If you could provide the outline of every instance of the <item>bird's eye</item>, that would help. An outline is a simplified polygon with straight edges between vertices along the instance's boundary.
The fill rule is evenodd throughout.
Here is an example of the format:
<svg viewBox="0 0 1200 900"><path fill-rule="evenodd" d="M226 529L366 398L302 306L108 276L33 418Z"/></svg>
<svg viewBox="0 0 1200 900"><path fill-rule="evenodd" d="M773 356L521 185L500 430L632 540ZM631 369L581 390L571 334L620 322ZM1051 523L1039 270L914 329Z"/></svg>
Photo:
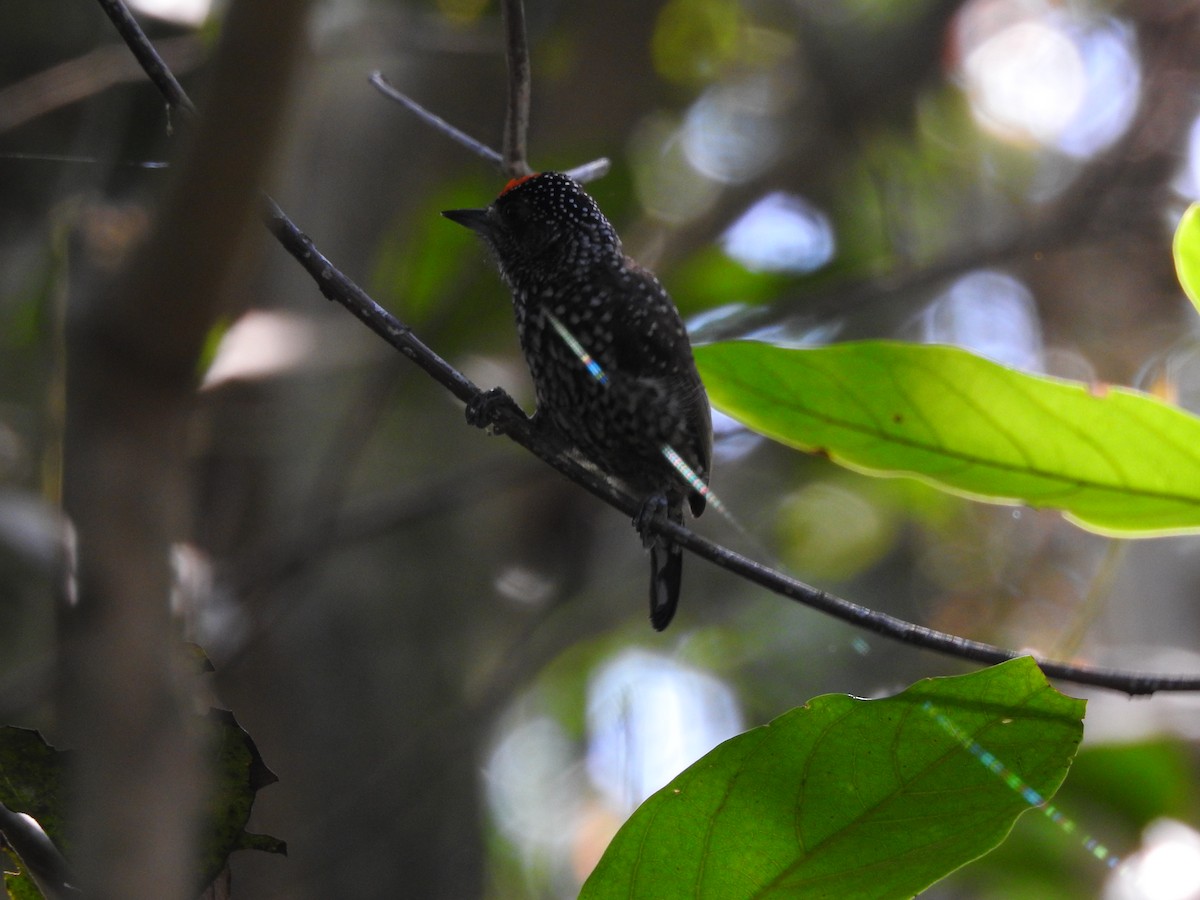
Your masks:
<svg viewBox="0 0 1200 900"><path fill-rule="evenodd" d="M553 241L554 232L543 216L538 215L537 210L527 203L513 201L504 211L504 218L513 240L529 254L534 255Z"/></svg>

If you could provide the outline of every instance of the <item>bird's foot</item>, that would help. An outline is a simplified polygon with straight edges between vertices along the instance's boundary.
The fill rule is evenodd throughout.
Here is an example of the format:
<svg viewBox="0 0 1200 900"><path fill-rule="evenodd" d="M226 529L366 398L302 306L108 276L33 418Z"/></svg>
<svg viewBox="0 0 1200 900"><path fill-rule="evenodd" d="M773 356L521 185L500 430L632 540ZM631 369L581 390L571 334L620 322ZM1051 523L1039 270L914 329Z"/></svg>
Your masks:
<svg viewBox="0 0 1200 900"><path fill-rule="evenodd" d="M656 492L645 499L632 521L641 538L644 547L649 548L655 544L656 538L650 527L657 521L666 516L669 504L666 495L661 492Z"/></svg>
<svg viewBox="0 0 1200 900"><path fill-rule="evenodd" d="M527 419L525 413L511 396L503 388L497 387L478 394L467 402L465 411L467 423L473 426L487 429L493 434L504 434L515 422Z"/></svg>

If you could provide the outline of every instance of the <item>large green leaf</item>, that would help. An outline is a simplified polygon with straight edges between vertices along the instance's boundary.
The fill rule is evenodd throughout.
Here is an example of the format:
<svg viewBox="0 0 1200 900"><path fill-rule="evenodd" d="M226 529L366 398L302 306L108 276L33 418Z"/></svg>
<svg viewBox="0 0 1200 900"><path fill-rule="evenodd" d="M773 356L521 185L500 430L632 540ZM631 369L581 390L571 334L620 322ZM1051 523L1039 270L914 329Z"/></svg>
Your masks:
<svg viewBox="0 0 1200 900"><path fill-rule="evenodd" d="M1145 394L1125 388L1091 386L1014 371L957 348L878 341L851 343L813 349L789 349L751 342L720 343L697 348L695 355L712 400L719 409L767 436L802 449L823 453L839 463L869 473L916 476L948 491L988 501L1057 508L1083 527L1104 533L1135 536L1200 531L1200 419Z"/></svg>
<svg viewBox="0 0 1200 900"><path fill-rule="evenodd" d="M719 746L645 802L618 833L582 891L583 898L861 898L909 897L1000 843L1021 813L1058 790L1081 737L1084 702L1059 694L1027 657L965 676L922 680L894 698L866 701L843 695L826 695Z"/></svg>
<svg viewBox="0 0 1200 900"><path fill-rule="evenodd" d="M1179 281L1193 305L1200 309L1200 204L1193 203L1185 212L1177 227L1173 242L1173 256Z"/></svg>

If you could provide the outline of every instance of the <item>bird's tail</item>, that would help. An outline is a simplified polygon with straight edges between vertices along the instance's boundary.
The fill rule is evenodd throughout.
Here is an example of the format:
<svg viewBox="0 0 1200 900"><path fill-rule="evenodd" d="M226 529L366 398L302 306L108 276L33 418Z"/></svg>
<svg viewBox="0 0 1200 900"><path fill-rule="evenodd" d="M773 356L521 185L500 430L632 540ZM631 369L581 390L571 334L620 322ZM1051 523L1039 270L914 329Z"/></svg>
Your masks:
<svg viewBox="0 0 1200 900"><path fill-rule="evenodd" d="M662 631L668 626L675 614L679 599L682 573L683 555L681 548L657 535L650 547L651 554L650 619L653 626L657 631ZM666 514L671 521L681 524L683 520L681 504L674 504L667 509Z"/></svg>

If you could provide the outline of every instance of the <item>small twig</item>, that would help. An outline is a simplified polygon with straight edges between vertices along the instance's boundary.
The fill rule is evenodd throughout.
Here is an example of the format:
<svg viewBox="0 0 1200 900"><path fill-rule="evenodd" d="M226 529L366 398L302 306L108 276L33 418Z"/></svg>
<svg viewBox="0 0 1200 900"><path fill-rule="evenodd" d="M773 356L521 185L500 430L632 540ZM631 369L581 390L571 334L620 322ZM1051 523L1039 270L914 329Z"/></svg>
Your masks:
<svg viewBox="0 0 1200 900"><path fill-rule="evenodd" d="M507 166L501 154L465 133L430 111L391 85L379 71L374 71L369 78L370 83L386 96L402 105L432 127L446 135L470 151L503 171Z"/></svg>
<svg viewBox="0 0 1200 900"><path fill-rule="evenodd" d="M502 154L454 126L393 86L380 71L375 71L369 77L370 83L383 94L403 106L427 124L494 166L503 173L509 175L515 171ZM565 174L582 184L601 178L612 168L609 158L602 157L565 171ZM528 174L530 168L524 164L523 174Z"/></svg>
<svg viewBox="0 0 1200 900"><path fill-rule="evenodd" d="M597 180L605 176L611 168L611 161L606 157L601 157L592 161L570 169L563 173L572 178L580 184L585 184L591 181Z"/></svg>
<svg viewBox="0 0 1200 900"><path fill-rule="evenodd" d="M120 35L150 79L158 89L171 108L178 109L189 115L195 115L197 110L178 81L162 59L122 0L97 0Z"/></svg>
<svg viewBox="0 0 1200 900"><path fill-rule="evenodd" d="M531 174L527 159L527 134L530 115L531 81L523 0L504 0L501 7L506 40L506 54L508 74L508 93L503 144L504 169L507 175L513 178Z"/></svg>
<svg viewBox="0 0 1200 900"><path fill-rule="evenodd" d="M780 595L877 634L954 657L985 663L1000 663L1026 654L942 632L867 608L808 585L746 557L663 517L652 520L650 529L720 567ZM319 252L310 239L268 197L264 221L283 247L312 275L322 295L341 304L465 404L480 395L479 388L417 338L410 329L372 299ZM505 435L614 508L631 517L641 508L639 501L540 438L524 416L512 416L503 422ZM1036 659L1041 669L1052 678L1119 691L1132 695L1146 695L1161 691L1200 691L1200 676L1173 676L1070 664L1052 660ZM142 42L146 41L135 21L133 25ZM107 8L115 0L99 0Z"/></svg>

